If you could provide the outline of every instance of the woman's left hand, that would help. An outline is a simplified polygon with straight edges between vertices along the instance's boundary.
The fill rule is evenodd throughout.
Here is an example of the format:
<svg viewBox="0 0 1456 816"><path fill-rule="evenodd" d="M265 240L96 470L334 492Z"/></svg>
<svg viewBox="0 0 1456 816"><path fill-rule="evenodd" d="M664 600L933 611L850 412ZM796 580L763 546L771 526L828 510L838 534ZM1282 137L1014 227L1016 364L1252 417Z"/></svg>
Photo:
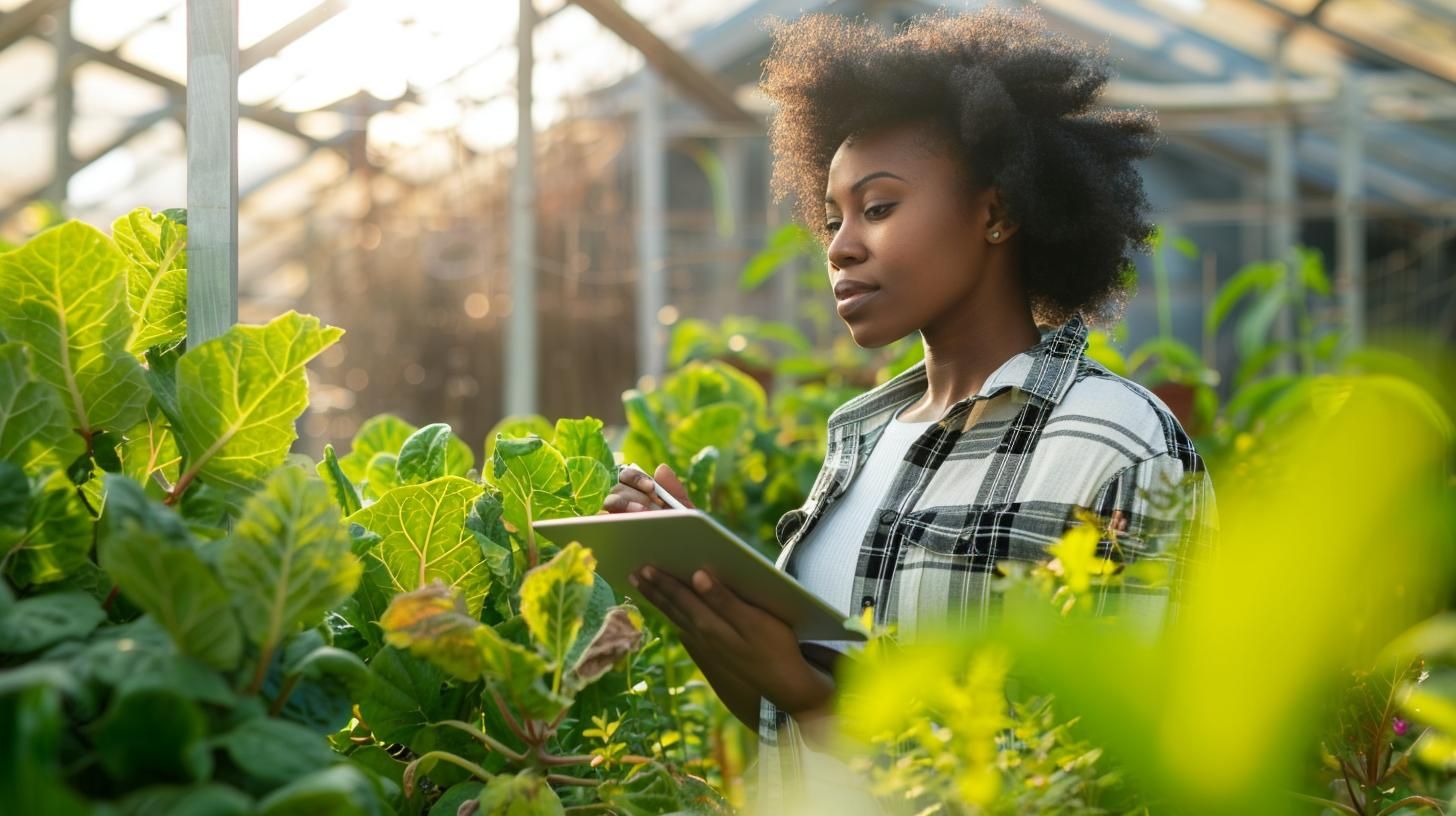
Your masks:
<svg viewBox="0 0 1456 816"><path fill-rule="evenodd" d="M834 691L833 680L807 661L800 650L798 637L787 624L775 616L747 602L704 570L694 572L690 586L663 572L647 565L628 579L679 629L681 638L698 652L718 656L744 681L759 688L761 695L792 716L821 713L827 708Z"/></svg>

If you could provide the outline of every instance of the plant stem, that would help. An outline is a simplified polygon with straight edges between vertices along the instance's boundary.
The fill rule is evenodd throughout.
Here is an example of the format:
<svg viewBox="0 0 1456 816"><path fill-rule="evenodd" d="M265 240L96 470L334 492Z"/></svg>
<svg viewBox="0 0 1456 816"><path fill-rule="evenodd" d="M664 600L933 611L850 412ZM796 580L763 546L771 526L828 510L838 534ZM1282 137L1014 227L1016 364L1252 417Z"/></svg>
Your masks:
<svg viewBox="0 0 1456 816"><path fill-rule="evenodd" d="M113 584L102 605L102 610L109 612L112 604L119 593L119 586L114 584Z"/></svg>
<svg viewBox="0 0 1456 816"><path fill-rule="evenodd" d="M181 476L163 501L163 504L167 506L174 506L181 498L183 493L190 485L197 475L197 469L187 471Z"/></svg>
<svg viewBox="0 0 1456 816"><path fill-rule="evenodd" d="M489 781L494 778L494 775L474 763L447 751L431 751L417 758L406 767L404 776L406 783L406 796L412 796L414 787L413 782L415 770L421 762L427 759L432 759L447 762L463 769L482 781Z"/></svg>
<svg viewBox="0 0 1456 816"><path fill-rule="evenodd" d="M1333 800L1297 793L1293 795L1299 800L1316 804L1345 813L1354 814L1358 816L1359 812L1348 805Z"/></svg>
<svg viewBox="0 0 1456 816"><path fill-rule="evenodd" d="M434 723L438 725L443 725L453 727L467 733L490 749L495 751L518 763L526 761L526 755L517 752L469 723L458 720L445 720Z"/></svg>
<svg viewBox="0 0 1456 816"><path fill-rule="evenodd" d="M260 691L272 659L273 645L269 644L261 652L258 665L253 678L244 693L250 696L255 695Z"/></svg>
<svg viewBox="0 0 1456 816"><path fill-rule="evenodd" d="M529 746L533 741L527 734L520 723L514 716L497 690L492 688L490 693L498 709L512 732L525 743Z"/></svg>
<svg viewBox="0 0 1456 816"><path fill-rule="evenodd" d="M1421 805L1440 813L1445 813L1441 803L1426 796L1418 795L1411 795L1391 804L1379 812L1378 816L1387 816L1394 813L1406 805Z"/></svg>
<svg viewBox="0 0 1456 816"><path fill-rule="evenodd" d="M562 785L571 785L593 787L597 786L601 784L600 780L577 777L559 774L548 774L546 777L547 781Z"/></svg>
<svg viewBox="0 0 1456 816"><path fill-rule="evenodd" d="M604 811L611 811L613 806L606 803L597 802L588 804L568 806L563 809L563 813L569 814L578 813L590 813Z"/></svg>
<svg viewBox="0 0 1456 816"><path fill-rule="evenodd" d="M301 675L297 674L291 674L286 677L278 694L269 706L269 716L278 716L281 712L287 700L296 686L299 680Z"/></svg>
<svg viewBox="0 0 1456 816"><path fill-rule="evenodd" d="M526 522L526 530L528 570L537 566L539 558L534 531L532 524L533 518L533 510L532 503L528 500L525 505L527 517Z"/></svg>

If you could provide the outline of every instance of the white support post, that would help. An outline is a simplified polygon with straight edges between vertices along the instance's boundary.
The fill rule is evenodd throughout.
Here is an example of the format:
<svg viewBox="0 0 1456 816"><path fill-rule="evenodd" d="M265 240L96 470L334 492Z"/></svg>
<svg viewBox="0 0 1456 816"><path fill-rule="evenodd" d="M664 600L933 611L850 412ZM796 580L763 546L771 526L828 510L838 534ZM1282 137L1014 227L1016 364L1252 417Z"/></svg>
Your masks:
<svg viewBox="0 0 1456 816"><path fill-rule="evenodd" d="M1337 289L1340 295L1346 326L1346 349L1357 348L1364 343L1365 275L1365 227L1363 213L1363 89L1359 78L1352 70L1345 77L1341 87L1339 125L1339 159L1336 198Z"/></svg>
<svg viewBox="0 0 1456 816"><path fill-rule="evenodd" d="M638 115L638 169L637 173L638 217L639 290L637 299L638 353L639 375L659 382L664 369L665 335L659 319L659 312L666 303L665 236L666 151L660 82L654 70L649 66L644 68L641 77L642 84Z"/></svg>
<svg viewBox="0 0 1456 816"><path fill-rule="evenodd" d="M74 69L76 54L72 25L72 3L67 0L55 11L56 27L53 37L56 69L53 94L55 103L53 153L54 163L52 181L47 196L63 213L67 210L68 186L76 166L70 134L75 111L74 98Z"/></svg>
<svg viewBox="0 0 1456 816"><path fill-rule="evenodd" d="M238 104L237 87L239 68L238 35L238 0L187 0L188 65L186 94L188 249L188 345L189 349L225 331L238 320L237 287L238 259Z"/></svg>
<svg viewBox="0 0 1456 816"><path fill-rule="evenodd" d="M531 414L537 412L537 346L535 222L534 129L532 120L533 35L535 24L535 11L532 0L519 0L517 92L518 124L511 192L511 241L510 254L511 276L511 310L509 318L505 368L506 380L505 410L508 415Z"/></svg>
<svg viewBox="0 0 1456 816"><path fill-rule="evenodd" d="M1284 62L1285 43L1282 39L1276 49L1273 67L1279 107L1269 129L1269 143L1267 159L1268 191L1270 207L1269 230L1269 259L1293 265L1297 231L1294 210L1296 200L1296 176L1293 117L1287 98L1287 74ZM1292 306L1280 310L1274 327L1276 343L1290 341L1294 335ZM1295 355L1285 353L1279 355L1275 363L1275 371L1282 374L1292 373ZM1304 297L1297 276L1292 272L1286 279L1296 290L1291 297Z"/></svg>

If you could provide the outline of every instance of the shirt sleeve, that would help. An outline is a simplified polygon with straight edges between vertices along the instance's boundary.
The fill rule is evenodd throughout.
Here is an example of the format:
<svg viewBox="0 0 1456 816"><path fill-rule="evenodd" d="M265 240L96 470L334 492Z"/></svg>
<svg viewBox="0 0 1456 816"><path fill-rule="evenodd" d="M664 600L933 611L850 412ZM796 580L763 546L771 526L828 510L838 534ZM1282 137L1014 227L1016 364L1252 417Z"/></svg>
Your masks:
<svg viewBox="0 0 1456 816"><path fill-rule="evenodd" d="M1148 614L1160 628L1177 619L1187 591L1189 577L1215 556L1218 531L1217 505L1211 478L1198 454L1176 455L1164 452L1129 465L1108 479L1098 490L1093 506L1105 524L1119 517L1126 520L1126 529L1113 534L1104 532L1098 554L1126 564L1151 561L1164 563L1167 580L1160 588L1125 585L1116 605L1098 604L1101 614L1118 611Z"/></svg>

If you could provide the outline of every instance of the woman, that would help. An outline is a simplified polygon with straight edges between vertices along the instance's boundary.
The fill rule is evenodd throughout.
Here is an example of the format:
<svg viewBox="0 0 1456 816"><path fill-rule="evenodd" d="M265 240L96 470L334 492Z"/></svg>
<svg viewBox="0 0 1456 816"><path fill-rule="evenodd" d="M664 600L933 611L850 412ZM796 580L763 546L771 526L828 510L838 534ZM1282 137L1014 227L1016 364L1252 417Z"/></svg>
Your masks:
<svg viewBox="0 0 1456 816"><path fill-rule="evenodd" d="M805 503L779 520L780 566L853 616L872 606L877 624L896 623L902 642L932 623L978 625L997 614L997 563L1047 560L1044 548L1077 522L1075 508L1091 508L1107 523L1100 554L1113 560L1172 559L1212 524L1213 493L1204 465L1178 421L1156 396L1084 356L1088 321L1108 319L1122 307L1131 252L1144 247L1151 231L1135 159L1148 155L1157 132L1151 116L1090 110L1109 73L1090 48L1048 33L1034 15L988 10L968 15L933 14L889 35L866 23L820 14L777 26L761 86L778 105L771 129L777 195L791 194L824 241L837 312L860 347L878 348L918 331L926 360L839 408L830 416L827 457ZM785 797L804 794L804 766L828 738L834 677L807 660L787 626L699 572L688 585L648 568L633 583L680 628L685 645L728 708L761 734L758 813L788 812ZM650 479L627 474L605 502L610 512L658 509ZM686 493L669 468L658 466L655 479L682 500ZM1156 592L1144 603L1163 619ZM1179 501L1152 500L1172 489Z"/></svg>

